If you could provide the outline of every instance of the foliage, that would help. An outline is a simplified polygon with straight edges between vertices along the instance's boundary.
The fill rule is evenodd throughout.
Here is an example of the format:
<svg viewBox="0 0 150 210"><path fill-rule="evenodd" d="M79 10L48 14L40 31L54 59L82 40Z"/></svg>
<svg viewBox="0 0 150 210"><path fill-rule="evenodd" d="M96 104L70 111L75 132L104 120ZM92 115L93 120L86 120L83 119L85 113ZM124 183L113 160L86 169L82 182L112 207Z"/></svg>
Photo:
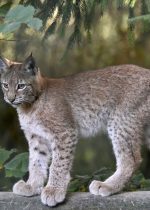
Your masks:
<svg viewBox="0 0 150 210"><path fill-rule="evenodd" d="M21 178L27 173L28 169L28 153L26 152L20 154L16 154L16 151L17 150L13 149L9 151L2 148L0 148L0 171L3 170L5 170L5 173L6 177L12 177ZM13 156L15 153L16 155L12 158L12 154Z"/></svg>
<svg viewBox="0 0 150 210"><path fill-rule="evenodd" d="M77 175L72 179L70 184L69 187L69 192L75 192L79 191L83 192L87 192L88 190L89 185L92 180L99 180L103 181L114 172L110 169L106 168L102 168L98 170L91 175L85 175L81 176Z"/></svg>
<svg viewBox="0 0 150 210"><path fill-rule="evenodd" d="M4 165L6 174L6 177L13 177L11 176L18 178L23 177L26 173L28 170L28 154L29 153L25 152L17 155L7 163Z"/></svg>
<svg viewBox="0 0 150 210"><path fill-rule="evenodd" d="M18 179L23 178L26 174L28 170L28 153L26 152L18 154L17 155L15 149L13 149L9 151L2 148L0 148L0 171L4 169L5 171L5 176L9 178L13 177L20 178ZM69 187L69 192L76 192L78 191L83 192L87 192L88 190L89 184L90 184L92 180L98 180L103 181L109 177L113 172L111 169L107 168L101 168L95 172L91 175L82 175L84 176L76 175L71 181ZM137 172L132 178L130 182L125 187L124 191L133 191L142 189L146 190L150 190L150 179L145 179L142 173L141 172ZM13 154L16 154L13 158L11 158Z"/></svg>
<svg viewBox="0 0 150 210"><path fill-rule="evenodd" d="M39 30L40 29L42 25L42 21L38 18L32 17L34 16L35 10L33 6L24 7L23 5L17 5L7 12L4 19L4 23L0 25L0 32L3 33L10 33L15 31L22 25L20 24L25 24L30 27L34 29ZM6 4L2 6L3 10L1 11L4 11L5 6L6 7L8 8L8 5ZM2 15L4 13L2 12L1 12Z"/></svg>
<svg viewBox="0 0 150 210"><path fill-rule="evenodd" d="M12 153L13 154L16 150L13 149L9 151L2 148L0 148L0 169L2 169L5 162L8 160Z"/></svg>
<svg viewBox="0 0 150 210"><path fill-rule="evenodd" d="M150 5L149 1L145 0L117 0L113 1L109 0L51 0L53 1L46 0L40 1L42 0L31 1L33 0L26 0L14 1L14 2L10 0L5 3L7 1L3 1L0 5L0 17L1 23L0 28L0 32L7 33L16 31L23 23L32 28L43 32L43 40L47 39L48 37L56 32L58 35L65 36L66 28L70 28L72 32L71 33L69 38L67 47L71 48L75 43L80 44L84 35L90 38L92 29L96 21L97 23L106 11L111 12L111 10L119 10L126 9L128 14L129 22L129 30L133 30L135 24L139 21L143 21L149 24L150 20L150 14L149 16L150 9ZM135 11L138 7L139 13L135 15Z"/></svg>
<svg viewBox="0 0 150 210"><path fill-rule="evenodd" d="M139 171L132 177L132 178L128 184L126 186L124 190L124 191L128 191L143 190L150 190L150 179L145 179L144 175Z"/></svg>
<svg viewBox="0 0 150 210"><path fill-rule="evenodd" d="M93 173L92 175L76 176L73 178L70 184L69 189L70 192L74 192L78 191L85 192L89 191L89 184L90 184L92 180L98 180L103 181L108 178L112 173L113 175L113 171L107 168L101 168L101 169ZM124 189L124 191L128 191L145 190L150 190L150 179L145 179L144 175L140 172L138 171L132 178L129 183L128 183Z"/></svg>

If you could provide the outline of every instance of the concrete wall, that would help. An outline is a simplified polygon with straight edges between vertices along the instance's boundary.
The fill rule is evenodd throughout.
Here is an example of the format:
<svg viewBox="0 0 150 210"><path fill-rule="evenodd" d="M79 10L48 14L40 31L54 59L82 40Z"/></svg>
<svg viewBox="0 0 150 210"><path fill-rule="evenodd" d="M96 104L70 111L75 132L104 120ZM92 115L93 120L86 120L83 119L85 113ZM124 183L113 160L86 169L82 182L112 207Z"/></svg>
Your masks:
<svg viewBox="0 0 150 210"><path fill-rule="evenodd" d="M54 208L51 209L54 210L54 209L61 210L150 210L150 191L141 191L137 192L134 192L124 193L105 198L103 198L99 196L94 196L88 193L74 193L67 196L67 199L65 203L58 206ZM47 210L51 208L41 204L39 196L35 197L28 198L26 197L17 196L10 192L0 192L0 210Z"/></svg>

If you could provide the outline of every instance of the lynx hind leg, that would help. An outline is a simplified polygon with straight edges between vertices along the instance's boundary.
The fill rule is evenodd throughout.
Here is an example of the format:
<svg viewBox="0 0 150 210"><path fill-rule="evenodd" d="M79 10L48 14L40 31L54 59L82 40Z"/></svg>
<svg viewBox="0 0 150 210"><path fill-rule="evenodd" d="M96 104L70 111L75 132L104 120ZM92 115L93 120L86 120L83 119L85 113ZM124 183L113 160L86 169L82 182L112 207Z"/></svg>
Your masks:
<svg viewBox="0 0 150 210"><path fill-rule="evenodd" d="M108 129L108 132L110 137L112 141L114 153L116 158L116 162L117 168L115 173L103 182L94 180L91 184L90 183L89 189L92 194L104 196L108 196L112 194L116 193L122 190L127 182L128 182L134 172L137 168L141 162L140 146L141 142L141 130L139 126L138 128L138 124L130 123L132 124L125 123L124 126L122 121L119 125L112 123L115 125L110 125Z"/></svg>
<svg viewBox="0 0 150 210"><path fill-rule="evenodd" d="M48 168L50 160L50 153L47 147L47 146L40 137L32 136L33 141L29 143L29 177L27 181L28 182L26 182L22 180L18 181L13 187L13 192L16 194L24 196L31 196L35 195L40 194L44 186L45 180L46 182L47 176Z"/></svg>

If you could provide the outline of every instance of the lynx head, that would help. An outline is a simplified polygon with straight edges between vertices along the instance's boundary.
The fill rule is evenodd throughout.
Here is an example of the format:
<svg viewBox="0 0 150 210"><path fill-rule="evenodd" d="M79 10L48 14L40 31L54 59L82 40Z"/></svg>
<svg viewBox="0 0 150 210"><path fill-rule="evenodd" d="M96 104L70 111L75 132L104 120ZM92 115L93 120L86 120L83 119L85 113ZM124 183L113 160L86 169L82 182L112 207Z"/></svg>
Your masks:
<svg viewBox="0 0 150 210"><path fill-rule="evenodd" d="M0 64L1 84L4 95L4 98L6 102L10 104L14 107L18 107L19 105L26 104L32 104L36 99L38 95L38 78L40 74L39 70L36 66L35 61L32 55L32 53L23 63L19 63L13 62L3 58L0 58Z"/></svg>

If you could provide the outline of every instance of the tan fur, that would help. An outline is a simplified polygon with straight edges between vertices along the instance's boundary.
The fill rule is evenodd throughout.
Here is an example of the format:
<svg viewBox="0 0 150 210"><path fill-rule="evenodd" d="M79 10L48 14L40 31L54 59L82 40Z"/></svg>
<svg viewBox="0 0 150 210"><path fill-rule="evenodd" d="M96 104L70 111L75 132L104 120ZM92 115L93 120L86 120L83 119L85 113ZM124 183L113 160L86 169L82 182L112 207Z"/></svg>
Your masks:
<svg viewBox="0 0 150 210"><path fill-rule="evenodd" d="M41 199L43 203L49 206L54 206L65 199L68 184L70 180L70 173L76 144L79 136L93 136L103 129L107 132L112 142L114 153L116 157L116 162L117 168L115 173L104 182L94 181L89 185L90 192L96 195L107 196L121 191L141 162L141 155L140 150L144 135L144 129L149 128L150 106L150 71L140 67L132 65L126 65L110 67L100 70L77 74L69 77L58 79L52 79L41 76L39 69L36 67L34 59L31 55L21 64L9 65L1 59L1 81L5 100L17 108L20 124L28 140L30 157L29 158L29 178L27 182L20 181L14 185L13 192L17 194L28 196L41 193ZM21 90L16 89L16 85L21 81L27 85L25 89ZM8 84L8 90L3 87L7 85L2 83ZM49 174L46 173L49 167ZM51 157L53 162L50 163ZM45 187L45 180L47 183Z"/></svg>

